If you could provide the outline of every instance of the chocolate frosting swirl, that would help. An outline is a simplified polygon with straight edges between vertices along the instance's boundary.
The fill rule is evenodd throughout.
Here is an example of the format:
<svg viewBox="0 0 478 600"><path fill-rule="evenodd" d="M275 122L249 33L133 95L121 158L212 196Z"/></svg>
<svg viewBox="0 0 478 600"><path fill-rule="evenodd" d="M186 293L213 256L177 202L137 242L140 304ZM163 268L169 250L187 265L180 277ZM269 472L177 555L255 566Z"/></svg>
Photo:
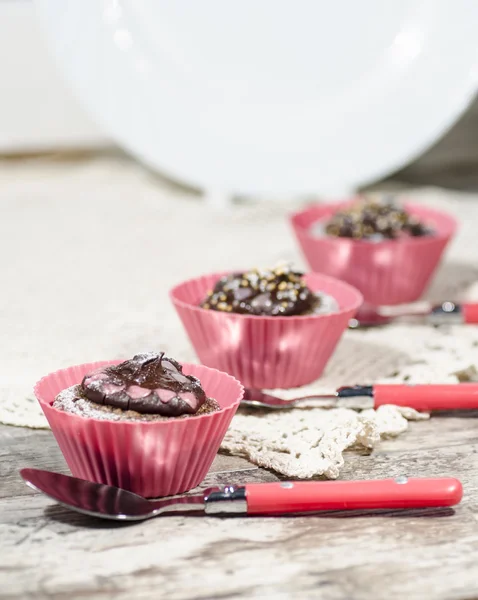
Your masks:
<svg viewBox="0 0 478 600"><path fill-rule="evenodd" d="M308 314L320 305L320 298L308 288L303 279L303 274L286 266L281 266L271 270L262 270L256 269L246 272L239 272L228 275L220 279L201 304L202 308L219 311L260 316L288 316Z"/></svg>
<svg viewBox="0 0 478 600"><path fill-rule="evenodd" d="M336 213L325 225L325 232L332 236L359 239L396 239L404 236L415 237L427 235L433 233L416 216L411 215L395 203L394 198L379 201L364 199L351 206Z"/></svg>
<svg viewBox="0 0 478 600"><path fill-rule="evenodd" d="M164 353L146 353L136 355L131 359L118 365L103 367L85 376L81 385L84 396L95 403L143 413L158 414L164 416L179 416L183 414L195 414L206 401L206 395L198 379L193 376L183 374L181 365L173 359L164 356Z"/></svg>

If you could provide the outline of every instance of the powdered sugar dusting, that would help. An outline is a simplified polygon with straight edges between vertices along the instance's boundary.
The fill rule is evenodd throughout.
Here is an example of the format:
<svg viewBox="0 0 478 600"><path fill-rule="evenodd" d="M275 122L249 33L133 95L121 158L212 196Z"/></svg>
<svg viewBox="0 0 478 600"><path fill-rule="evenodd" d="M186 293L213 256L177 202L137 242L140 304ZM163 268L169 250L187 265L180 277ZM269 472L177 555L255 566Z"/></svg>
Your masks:
<svg viewBox="0 0 478 600"><path fill-rule="evenodd" d="M138 422L159 421L186 418L192 416L213 412L220 410L220 406L214 399L208 398L205 403L198 411L195 415L190 415L186 414L175 417L166 417L156 414L144 414L129 410L125 411L119 408L97 404L85 398L80 385L74 385L60 392L53 403L53 407L82 417L102 420L115 421L134 421Z"/></svg>
<svg viewBox="0 0 478 600"><path fill-rule="evenodd" d="M338 312L340 309L339 305L335 298L325 293L321 292L315 292L315 294L320 300L319 305L314 309L313 314L328 314Z"/></svg>

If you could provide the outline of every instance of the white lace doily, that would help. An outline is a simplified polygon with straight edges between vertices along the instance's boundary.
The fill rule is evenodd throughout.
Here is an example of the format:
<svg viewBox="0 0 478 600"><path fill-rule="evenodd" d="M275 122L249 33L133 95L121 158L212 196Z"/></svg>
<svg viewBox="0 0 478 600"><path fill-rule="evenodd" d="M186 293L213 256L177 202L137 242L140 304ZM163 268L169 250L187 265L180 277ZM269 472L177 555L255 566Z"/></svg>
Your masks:
<svg viewBox="0 0 478 600"><path fill-rule="evenodd" d="M408 428L408 420L428 419L429 415L418 413L411 409L392 406L383 406L375 410L371 409L358 412L344 408L328 410L321 409L303 410L294 410L289 412L257 415L236 415L226 435L222 445L223 449L237 455L243 456L259 466L270 469L289 477L305 479L323 475L332 479L337 478L344 463L343 451L355 447L374 448L382 437L398 436Z"/></svg>
<svg viewBox="0 0 478 600"><path fill-rule="evenodd" d="M196 359L168 297L169 287L185 278L211 271L273 264L281 260L293 261L297 267L305 267L285 216L299 205L267 202L257 205L236 205L220 211L205 205L201 200L157 181L134 163L120 159L103 158L71 164L40 161L4 165L0 171L1 198L0 241L2 292L0 303L0 327L2 332L0 390L0 423L37 428L48 427L32 393L33 383L46 373L73 364L113 358L126 358L139 351L162 349L183 361ZM478 362L478 326L453 326L440 329L422 325L393 324L377 330L347 331L323 377L312 389L326 391L341 385L385 381L456 382L454 373ZM428 295L434 299L478 297L478 238L474 224L478 222L478 199L472 195L426 190L406 195L454 213L463 224ZM349 431L329 410L328 424L319 425L324 429ZM239 414L232 432L256 426ZM365 417L355 415L353 430L357 439L367 439L356 430Z"/></svg>

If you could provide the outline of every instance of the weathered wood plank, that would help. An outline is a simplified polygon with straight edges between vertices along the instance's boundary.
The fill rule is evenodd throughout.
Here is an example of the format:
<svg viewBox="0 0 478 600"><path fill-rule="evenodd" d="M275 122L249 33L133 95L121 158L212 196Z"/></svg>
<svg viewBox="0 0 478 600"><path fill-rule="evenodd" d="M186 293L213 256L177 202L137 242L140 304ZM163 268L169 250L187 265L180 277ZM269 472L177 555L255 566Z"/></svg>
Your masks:
<svg viewBox="0 0 478 600"><path fill-rule="evenodd" d="M396 440L386 440L370 455L347 452L343 478L384 477L404 473L417 476L455 475L464 481L465 501L454 510L398 511L379 514L336 514L275 518L234 518L167 517L128 526L97 521L62 508L26 488L16 472L21 466L35 466L67 471L50 432L0 427L0 597L15 600L34 598L121 598L168 598L180 600L210 598L323 598L327 600L358 600L383 597L458 600L478 598L478 430L476 418L454 415L411 424L410 430ZM275 476L237 458L219 455L204 485L219 483L275 480Z"/></svg>

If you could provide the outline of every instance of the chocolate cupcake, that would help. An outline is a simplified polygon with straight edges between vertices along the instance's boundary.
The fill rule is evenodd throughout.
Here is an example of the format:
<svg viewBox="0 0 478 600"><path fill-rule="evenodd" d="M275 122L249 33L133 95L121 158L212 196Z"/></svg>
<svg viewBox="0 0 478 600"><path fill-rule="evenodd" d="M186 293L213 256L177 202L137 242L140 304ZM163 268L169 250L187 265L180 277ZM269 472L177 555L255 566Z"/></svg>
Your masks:
<svg viewBox="0 0 478 600"><path fill-rule="evenodd" d="M441 211L401 200L399 206L392 201L379 202L361 197L337 202L313 204L291 216L291 224L304 255L312 271L336 277L358 289L363 295L368 313L377 307L415 302L422 295L430 281L448 243L454 234L457 225L453 217Z"/></svg>
<svg viewBox="0 0 478 600"><path fill-rule="evenodd" d="M244 315L280 317L328 313L338 309L338 305L334 299L319 292L313 292L307 285L301 272L294 270L288 266L280 266L273 269L255 269L244 272L235 272L224 276L219 279L200 304L201 308Z"/></svg>
<svg viewBox="0 0 478 600"><path fill-rule="evenodd" d="M35 386L35 393L73 476L126 489L148 498L179 494L194 488L203 480L215 457L232 418L240 403L244 390L240 382L226 373L197 364L179 363L161 354L139 354L129 361L105 361L75 365L45 375Z"/></svg>
<svg viewBox="0 0 478 600"><path fill-rule="evenodd" d="M208 398L199 381L195 376L183 374L181 365L173 359L164 356L164 353L148 353L137 355L121 364L102 367L85 375L81 384L72 386L60 392L53 403L54 408L85 417L113 421L155 421L210 413L219 410L219 405L214 399Z"/></svg>
<svg viewBox="0 0 478 600"><path fill-rule="evenodd" d="M364 199L337 212L325 224L324 233L331 236L374 241L399 239L405 237L419 237L429 235L433 233L417 216L409 214L405 209L396 204L394 200L372 200Z"/></svg>
<svg viewBox="0 0 478 600"><path fill-rule="evenodd" d="M180 283L171 290L170 296L198 357L202 364L225 371L236 377L248 388L267 389L298 387L310 383L320 377L341 336L362 302L362 296L354 289L338 280L315 273L302 274L285 267L272 270L210 273Z"/></svg>

